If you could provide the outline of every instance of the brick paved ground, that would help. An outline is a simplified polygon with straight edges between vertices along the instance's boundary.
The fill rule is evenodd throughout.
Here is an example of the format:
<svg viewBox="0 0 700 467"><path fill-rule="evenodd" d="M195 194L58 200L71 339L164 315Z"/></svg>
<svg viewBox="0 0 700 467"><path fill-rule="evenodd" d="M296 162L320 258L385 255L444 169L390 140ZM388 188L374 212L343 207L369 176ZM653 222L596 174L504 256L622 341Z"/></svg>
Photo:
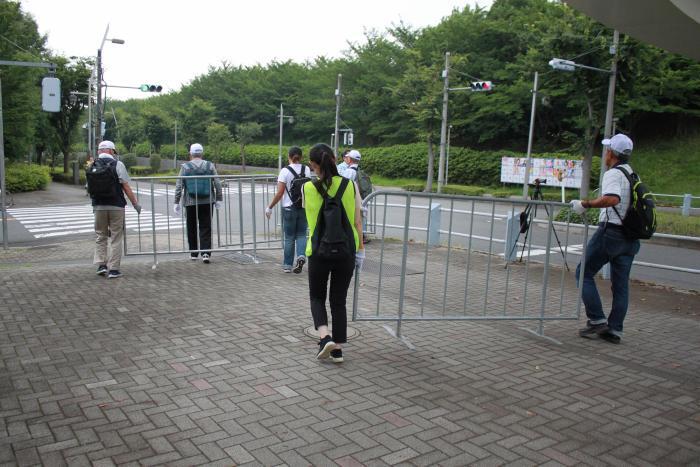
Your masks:
<svg viewBox="0 0 700 467"><path fill-rule="evenodd" d="M281 274L276 256L263 256L263 263L244 265L217 256L210 266L183 260L164 260L155 272L145 260L126 259L122 268L126 277L109 281L95 276L85 241L0 254L0 465L341 465L608 465L700 465L700 297L634 284L624 343L619 346L576 337L577 322L547 324L546 333L563 344L559 345L521 330L522 323L458 322L406 323L402 330L416 348L411 350L388 334L378 322L352 323L360 334L346 346L346 362L339 366L314 360L315 343L302 332L310 325L306 276Z"/></svg>

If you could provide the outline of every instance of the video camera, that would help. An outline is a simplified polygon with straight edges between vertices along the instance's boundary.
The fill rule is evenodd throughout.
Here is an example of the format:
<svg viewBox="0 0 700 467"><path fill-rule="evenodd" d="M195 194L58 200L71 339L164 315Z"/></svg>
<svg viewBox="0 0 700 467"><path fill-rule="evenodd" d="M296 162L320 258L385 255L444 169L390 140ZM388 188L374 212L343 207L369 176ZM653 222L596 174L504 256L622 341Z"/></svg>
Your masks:
<svg viewBox="0 0 700 467"><path fill-rule="evenodd" d="M532 183L536 186L538 186L542 184L546 184L547 182L547 180L545 179L536 178L533 182L535 183Z"/></svg>

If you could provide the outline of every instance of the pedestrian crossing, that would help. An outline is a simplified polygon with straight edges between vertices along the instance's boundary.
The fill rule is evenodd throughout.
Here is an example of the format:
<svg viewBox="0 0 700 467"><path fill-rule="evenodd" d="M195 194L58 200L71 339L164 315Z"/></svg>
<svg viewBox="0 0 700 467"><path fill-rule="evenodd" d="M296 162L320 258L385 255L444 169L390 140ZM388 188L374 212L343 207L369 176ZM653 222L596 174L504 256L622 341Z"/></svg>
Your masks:
<svg viewBox="0 0 700 467"><path fill-rule="evenodd" d="M94 219L93 210L90 204L80 205L50 206L33 208L14 208L8 209L9 215L18 221L37 239L89 233L94 232ZM127 230L145 232L152 232L152 217L150 211L143 209L139 217L134 209L129 206L125 209L125 222ZM163 214L155 213L155 231L182 228L182 218L170 218Z"/></svg>
<svg viewBox="0 0 700 467"><path fill-rule="evenodd" d="M162 185L158 185L153 191L154 197L166 197L169 199L174 199L175 191L173 187L163 187ZM131 187L139 200L140 199L145 199L150 197L151 193L150 186L145 184L139 184ZM224 195L233 197L238 195L239 192L237 184L231 184L229 187L224 189ZM251 186L244 184L241 188L241 192L243 195L247 195L251 194L252 190ZM270 189L263 186L257 185L255 191L256 194L262 194L270 191Z"/></svg>

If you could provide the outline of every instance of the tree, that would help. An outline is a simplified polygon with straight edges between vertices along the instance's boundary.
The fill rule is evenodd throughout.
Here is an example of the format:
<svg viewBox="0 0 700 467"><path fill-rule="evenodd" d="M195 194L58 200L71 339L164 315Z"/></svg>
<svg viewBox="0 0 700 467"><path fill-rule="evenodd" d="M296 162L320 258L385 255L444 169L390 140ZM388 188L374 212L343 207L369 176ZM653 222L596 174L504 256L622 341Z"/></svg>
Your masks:
<svg viewBox="0 0 700 467"><path fill-rule="evenodd" d="M41 115L40 99L41 95L40 81L46 70L33 68L10 66L0 66L0 77L2 81L2 96L5 155L11 159L18 159L28 152L34 141L36 124ZM44 62L46 37L39 35L37 24L31 16L23 12L19 2L0 0L0 56L3 60L14 61Z"/></svg>
<svg viewBox="0 0 700 467"><path fill-rule="evenodd" d="M246 169L245 152L245 146L253 142L255 138L259 137L262 133L262 127L259 123L253 122L246 122L238 125L236 129L236 139L239 145L241 154L242 171L245 173Z"/></svg>
<svg viewBox="0 0 700 467"><path fill-rule="evenodd" d="M61 82L61 105L60 112L50 114L49 121L55 132L55 136L58 147L63 154L63 167L64 173L68 173L71 147L84 110L87 105L87 96L81 95L71 96L71 92L86 92L91 72L91 61L86 58L67 59L62 57L56 57L52 60L58 65L57 76Z"/></svg>
<svg viewBox="0 0 700 467"><path fill-rule="evenodd" d="M155 152L159 154L161 145L170 140L170 134L172 126L166 114L159 109L153 108L148 108L143 116L144 126L144 132L146 137L153 147Z"/></svg>
<svg viewBox="0 0 700 467"><path fill-rule="evenodd" d="M231 140L231 135L228 129L225 125L218 123L212 123L207 128L206 132L208 144L210 148L211 160L218 162L221 158L221 153L226 144Z"/></svg>

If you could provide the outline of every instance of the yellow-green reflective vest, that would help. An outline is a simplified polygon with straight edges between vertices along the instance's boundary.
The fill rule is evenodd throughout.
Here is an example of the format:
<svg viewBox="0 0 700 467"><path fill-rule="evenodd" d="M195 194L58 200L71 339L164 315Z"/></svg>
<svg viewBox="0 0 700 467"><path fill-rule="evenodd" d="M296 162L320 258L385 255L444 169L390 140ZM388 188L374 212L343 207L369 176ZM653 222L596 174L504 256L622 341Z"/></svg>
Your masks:
<svg viewBox="0 0 700 467"><path fill-rule="evenodd" d="M323 204L323 198L311 181L303 185L304 194L305 212L308 225L308 234L305 253L307 257L312 256L312 238L315 231L320 211ZM354 184L351 180L348 184L342 197L342 204L353 232L355 244L355 251L359 250L359 237L355 225L355 189ZM334 176L330 187L327 194L332 197L336 194L343 177L339 176Z"/></svg>

